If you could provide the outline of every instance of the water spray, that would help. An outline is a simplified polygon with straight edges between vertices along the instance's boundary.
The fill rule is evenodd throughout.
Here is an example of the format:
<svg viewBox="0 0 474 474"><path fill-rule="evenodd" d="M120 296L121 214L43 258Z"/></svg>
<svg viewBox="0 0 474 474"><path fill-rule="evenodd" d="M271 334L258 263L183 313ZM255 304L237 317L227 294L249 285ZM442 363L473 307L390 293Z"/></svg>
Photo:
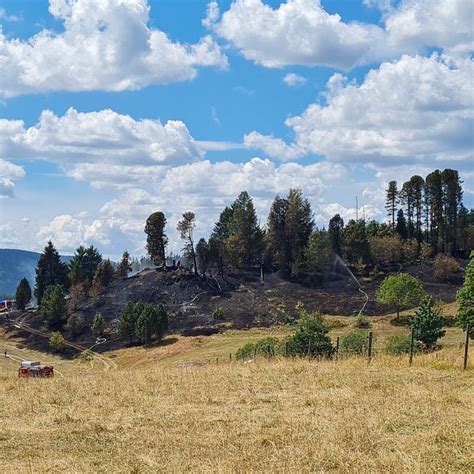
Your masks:
<svg viewBox="0 0 474 474"><path fill-rule="evenodd" d="M366 292L364 291L363 290L361 285L359 281L355 276L348 266L346 264L339 255L336 255L336 260L344 266L358 286L358 291L362 294L363 294L366 300L358 313L358 317L361 316L367 304L368 304L369 298Z"/></svg>

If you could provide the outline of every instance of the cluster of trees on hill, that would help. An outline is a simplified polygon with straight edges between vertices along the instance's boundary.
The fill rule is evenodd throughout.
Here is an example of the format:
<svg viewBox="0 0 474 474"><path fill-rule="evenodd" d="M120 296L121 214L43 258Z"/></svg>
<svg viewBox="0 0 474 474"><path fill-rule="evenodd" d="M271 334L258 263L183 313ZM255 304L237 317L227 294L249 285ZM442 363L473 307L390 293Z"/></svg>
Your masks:
<svg viewBox="0 0 474 474"><path fill-rule="evenodd" d="M391 181L388 186L386 200L390 223L380 223L375 220L353 219L346 223L338 213L331 218L327 229L316 228L310 203L303 195L300 189L291 189L286 197L276 196L271 206L266 225L260 226L252 199L244 190L231 205L222 211L208 240L202 238L195 244L193 233L196 217L193 212L185 212L177 227L185 244L183 251L185 257L193 263L194 271L204 273L215 267L222 275L226 267L249 269L261 265L271 270L278 270L288 277L299 277L303 275L313 275L326 271L336 256L341 256L356 273L363 274L373 269L395 267L400 263L429 258L437 254L467 257L474 244L474 210L469 211L462 205L462 188L457 170L432 171L425 179L415 175L398 190L397 181ZM167 220L164 213L160 211L151 214L146 223L147 249L151 258L156 265L164 264L168 240L166 229ZM451 261L439 264L456 265Z"/></svg>

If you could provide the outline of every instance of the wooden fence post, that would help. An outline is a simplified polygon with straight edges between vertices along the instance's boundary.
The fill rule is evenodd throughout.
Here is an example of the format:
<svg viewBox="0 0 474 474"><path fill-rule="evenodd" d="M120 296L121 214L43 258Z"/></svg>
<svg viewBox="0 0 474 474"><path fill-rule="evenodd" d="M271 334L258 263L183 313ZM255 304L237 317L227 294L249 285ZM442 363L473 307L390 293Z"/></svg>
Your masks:
<svg viewBox="0 0 474 474"><path fill-rule="evenodd" d="M368 359L369 363L370 363L372 356L372 348L373 334L371 330L368 334Z"/></svg>
<svg viewBox="0 0 474 474"><path fill-rule="evenodd" d="M466 331L464 347L464 349L463 370L467 370L468 354L469 345L470 333L470 323L466 323Z"/></svg>
<svg viewBox="0 0 474 474"><path fill-rule="evenodd" d="M339 352L340 337L338 336L336 339L336 349L335 351L337 356Z"/></svg>
<svg viewBox="0 0 474 474"><path fill-rule="evenodd" d="M232 362L232 353L230 353L229 356L229 361Z"/></svg>
<svg viewBox="0 0 474 474"><path fill-rule="evenodd" d="M414 330L412 327L410 337L409 357L409 364L411 367L413 359L414 340Z"/></svg>

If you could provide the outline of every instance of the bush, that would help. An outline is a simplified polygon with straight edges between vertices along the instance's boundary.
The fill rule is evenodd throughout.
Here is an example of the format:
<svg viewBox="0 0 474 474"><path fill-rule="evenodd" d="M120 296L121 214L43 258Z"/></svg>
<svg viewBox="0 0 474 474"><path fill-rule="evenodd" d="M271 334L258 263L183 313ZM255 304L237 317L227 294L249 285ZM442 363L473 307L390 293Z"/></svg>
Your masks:
<svg viewBox="0 0 474 474"><path fill-rule="evenodd" d="M248 343L243 346L237 351L236 356L239 360L247 359L253 356L259 355L260 356L271 357L276 355L280 353L280 342L278 338L272 337L267 337L257 341L254 343Z"/></svg>
<svg viewBox="0 0 474 474"><path fill-rule="evenodd" d="M461 271L461 267L459 263L453 257L446 255L442 254L438 254L435 258L433 266L433 272L434 276L437 281L455 281L460 273Z"/></svg>
<svg viewBox="0 0 474 474"><path fill-rule="evenodd" d="M106 325L106 323L101 313L97 312L95 315L91 325L91 328L94 334L98 336L102 336L104 332Z"/></svg>
<svg viewBox="0 0 474 474"><path fill-rule="evenodd" d="M224 312L223 308L219 307L218 307L216 308L215 308L212 314L213 319L218 320L224 319Z"/></svg>
<svg viewBox="0 0 474 474"><path fill-rule="evenodd" d="M340 341L340 352L345 355L353 354L362 355L367 353L368 349L368 332L358 329L350 333L345 335L341 336Z"/></svg>
<svg viewBox="0 0 474 474"><path fill-rule="evenodd" d="M247 359L251 357L255 354L255 344L253 343L246 343L245 345L238 349L236 355L237 359L242 360Z"/></svg>
<svg viewBox="0 0 474 474"><path fill-rule="evenodd" d="M442 328L443 326L443 319L440 309L434 305L431 298L426 298L416 311L411 323L411 326L414 332L414 339L421 342L428 348L432 348L440 337L444 336L445 332Z"/></svg>
<svg viewBox="0 0 474 474"><path fill-rule="evenodd" d="M81 360L85 361L89 361L93 359L94 358L94 354L92 350L88 349L83 350L80 355Z"/></svg>
<svg viewBox="0 0 474 474"><path fill-rule="evenodd" d="M68 318L66 326L67 330L72 334L70 335L76 336L80 334L84 329L85 325L84 318L82 315L78 314L73 314Z"/></svg>
<svg viewBox="0 0 474 474"><path fill-rule="evenodd" d="M63 336L60 332L52 332L49 339L49 344L53 349L57 351L61 351L64 349L65 345L65 340Z"/></svg>
<svg viewBox="0 0 474 474"><path fill-rule="evenodd" d="M384 353L391 355L399 355L408 354L410 350L410 335L402 333L398 333L387 337L385 344ZM413 351L417 353L419 349L418 344L415 340Z"/></svg>
<svg viewBox="0 0 474 474"><path fill-rule="evenodd" d="M472 251L470 255L470 261L467 268L466 268L464 280L462 287L457 291L456 299L459 308L456 317L456 322L457 326L464 330L469 322L471 326L470 338L474 338L474 251Z"/></svg>
<svg viewBox="0 0 474 474"><path fill-rule="evenodd" d="M371 324L368 318L362 315L359 315L356 320L354 324L355 327L361 329L367 329L371 327Z"/></svg>

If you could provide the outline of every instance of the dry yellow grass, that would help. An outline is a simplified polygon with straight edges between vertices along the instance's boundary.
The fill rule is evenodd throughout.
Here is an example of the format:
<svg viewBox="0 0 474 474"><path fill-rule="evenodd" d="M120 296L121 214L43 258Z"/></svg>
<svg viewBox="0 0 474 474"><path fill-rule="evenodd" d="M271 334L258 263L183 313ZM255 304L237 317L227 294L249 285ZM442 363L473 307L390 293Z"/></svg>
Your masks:
<svg viewBox="0 0 474 474"><path fill-rule="evenodd" d="M319 362L303 360L281 360L184 367L164 367L126 368L105 372L93 372L61 379L20 382L8 376L0 375L0 472L91 472L234 471L443 472L470 472L474 470L473 453L472 369L463 373L455 364L458 351L448 349L436 355L417 357L414 367L408 368L405 359L378 357L369 367L364 359L350 359L333 362Z"/></svg>

